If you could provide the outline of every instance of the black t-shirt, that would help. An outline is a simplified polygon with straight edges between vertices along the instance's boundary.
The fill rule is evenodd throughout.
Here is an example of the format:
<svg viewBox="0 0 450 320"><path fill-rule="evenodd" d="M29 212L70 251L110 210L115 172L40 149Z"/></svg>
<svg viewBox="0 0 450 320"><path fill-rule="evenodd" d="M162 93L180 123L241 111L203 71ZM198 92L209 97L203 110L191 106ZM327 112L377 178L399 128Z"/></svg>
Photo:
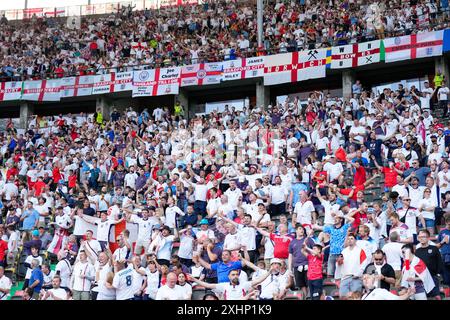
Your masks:
<svg viewBox="0 0 450 320"><path fill-rule="evenodd" d="M434 276L440 273L443 269L443 264L441 255L439 250L436 246L430 245L424 248L423 247L416 249L416 253L415 251L416 256L420 258L426 265L432 276Z"/></svg>
<svg viewBox="0 0 450 320"><path fill-rule="evenodd" d="M381 274L385 277L391 278L395 278L395 272L393 268L388 264L384 264L381 269ZM366 274L377 274L376 267L375 269L374 263L370 263L366 268L364 272ZM390 290L390 285L387 281L381 280L380 283L380 288L388 290Z"/></svg>
<svg viewBox="0 0 450 320"><path fill-rule="evenodd" d="M91 216L95 216L96 212L93 208L89 207L88 208L84 208L83 210L83 214L86 215Z"/></svg>

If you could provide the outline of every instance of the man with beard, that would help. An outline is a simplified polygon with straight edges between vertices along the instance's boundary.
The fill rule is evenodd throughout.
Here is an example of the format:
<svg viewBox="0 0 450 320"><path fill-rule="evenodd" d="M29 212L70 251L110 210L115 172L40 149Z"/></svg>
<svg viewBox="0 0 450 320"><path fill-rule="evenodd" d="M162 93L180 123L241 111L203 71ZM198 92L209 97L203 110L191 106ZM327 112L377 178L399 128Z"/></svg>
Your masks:
<svg viewBox="0 0 450 320"><path fill-rule="evenodd" d="M373 262L368 265L364 271L364 275L365 274L375 275L375 280L379 282L374 286L383 289L390 290L390 285L394 286L396 281L395 276L395 272L391 265L389 265L386 261L385 253L379 249L374 252L373 257Z"/></svg>

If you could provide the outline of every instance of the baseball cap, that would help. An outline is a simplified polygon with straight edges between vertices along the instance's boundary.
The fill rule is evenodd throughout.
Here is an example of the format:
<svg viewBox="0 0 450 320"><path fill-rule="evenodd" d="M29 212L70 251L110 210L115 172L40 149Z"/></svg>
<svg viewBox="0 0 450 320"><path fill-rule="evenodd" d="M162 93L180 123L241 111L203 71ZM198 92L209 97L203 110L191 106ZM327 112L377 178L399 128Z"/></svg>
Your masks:
<svg viewBox="0 0 450 320"><path fill-rule="evenodd" d="M33 232L32 230L32 236L36 236L34 237L39 236L39 231L38 230L34 230Z"/></svg>
<svg viewBox="0 0 450 320"><path fill-rule="evenodd" d="M207 219L202 219L199 224L202 225L208 225L209 223Z"/></svg>

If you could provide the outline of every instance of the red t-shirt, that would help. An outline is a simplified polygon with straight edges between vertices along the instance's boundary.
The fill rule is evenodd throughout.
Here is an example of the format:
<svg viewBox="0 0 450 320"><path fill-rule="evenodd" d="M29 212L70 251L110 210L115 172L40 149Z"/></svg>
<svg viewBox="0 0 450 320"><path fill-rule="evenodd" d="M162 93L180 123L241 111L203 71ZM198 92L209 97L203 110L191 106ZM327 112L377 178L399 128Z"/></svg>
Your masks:
<svg viewBox="0 0 450 320"><path fill-rule="evenodd" d="M211 190L210 188L207 192L206 196L207 200L210 200L211 198L211 191L209 190ZM216 198L220 198L222 194L222 192L219 188L216 193Z"/></svg>
<svg viewBox="0 0 450 320"><path fill-rule="evenodd" d="M8 245L6 241L0 239L0 261L3 261L5 258L5 253L8 249Z"/></svg>
<svg viewBox="0 0 450 320"><path fill-rule="evenodd" d="M18 171L16 167L11 167L13 168L8 169L6 174L6 178L8 181L11 176L15 176L18 175Z"/></svg>
<svg viewBox="0 0 450 320"><path fill-rule="evenodd" d="M360 166L359 168L355 168L354 183L354 185L363 185L366 181L366 169L365 171L364 167Z"/></svg>
<svg viewBox="0 0 450 320"><path fill-rule="evenodd" d="M314 175L313 179L318 183L319 187L325 187L325 183L327 180L327 171L319 171Z"/></svg>
<svg viewBox="0 0 450 320"><path fill-rule="evenodd" d="M392 187L396 185L397 184L397 180L398 172L393 169L388 168L390 167L383 167L383 169L382 171L385 175L385 186L388 187Z"/></svg>
<svg viewBox="0 0 450 320"><path fill-rule="evenodd" d="M363 185L355 185L354 193L350 199L355 200L356 202L357 198L357 194L359 191L363 191L365 190L365 186ZM343 189L340 189L340 193L343 195L348 196L350 193L352 189L353 188L347 188Z"/></svg>
<svg viewBox="0 0 450 320"><path fill-rule="evenodd" d="M292 240L292 237L288 235L279 235L272 233L270 234L270 238L274 243L274 258L285 259L287 259L289 255L289 245Z"/></svg>
<svg viewBox="0 0 450 320"><path fill-rule="evenodd" d="M323 277L322 267L323 261L323 254L316 256L309 254L307 257L308 261L308 265L307 276L308 280L313 280L322 279Z"/></svg>
<svg viewBox="0 0 450 320"><path fill-rule="evenodd" d="M72 174L74 175L70 175L68 179L68 187L70 188L74 188L76 186L77 176L76 174Z"/></svg>
<svg viewBox="0 0 450 320"><path fill-rule="evenodd" d="M37 197L41 195L43 188L47 185L42 181L38 181L34 184L33 188L35 189L35 196Z"/></svg>
<svg viewBox="0 0 450 320"><path fill-rule="evenodd" d="M355 229L356 229L361 225L367 222L367 214L359 211L352 217L355 219L353 223L352 224L352 228Z"/></svg>
<svg viewBox="0 0 450 320"><path fill-rule="evenodd" d="M55 183L58 183L62 178L61 174L60 173L59 168L55 167L52 171L53 179Z"/></svg>

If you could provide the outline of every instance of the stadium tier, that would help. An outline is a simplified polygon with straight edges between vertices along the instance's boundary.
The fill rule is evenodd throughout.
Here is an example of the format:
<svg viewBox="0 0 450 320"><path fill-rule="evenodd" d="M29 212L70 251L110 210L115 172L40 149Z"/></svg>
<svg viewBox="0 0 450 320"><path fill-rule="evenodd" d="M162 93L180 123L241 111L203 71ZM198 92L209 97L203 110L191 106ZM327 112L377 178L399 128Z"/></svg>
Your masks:
<svg viewBox="0 0 450 320"><path fill-rule="evenodd" d="M450 298L450 269L449 72L450 30L448 24L448 3L432 1L304 1L265 3L262 46L257 45L256 2L211 1L178 7L141 10L126 7L113 15L85 16L70 27L66 18L43 18L36 15L22 21L0 20L0 119L0 229L0 300L440 300Z"/></svg>

